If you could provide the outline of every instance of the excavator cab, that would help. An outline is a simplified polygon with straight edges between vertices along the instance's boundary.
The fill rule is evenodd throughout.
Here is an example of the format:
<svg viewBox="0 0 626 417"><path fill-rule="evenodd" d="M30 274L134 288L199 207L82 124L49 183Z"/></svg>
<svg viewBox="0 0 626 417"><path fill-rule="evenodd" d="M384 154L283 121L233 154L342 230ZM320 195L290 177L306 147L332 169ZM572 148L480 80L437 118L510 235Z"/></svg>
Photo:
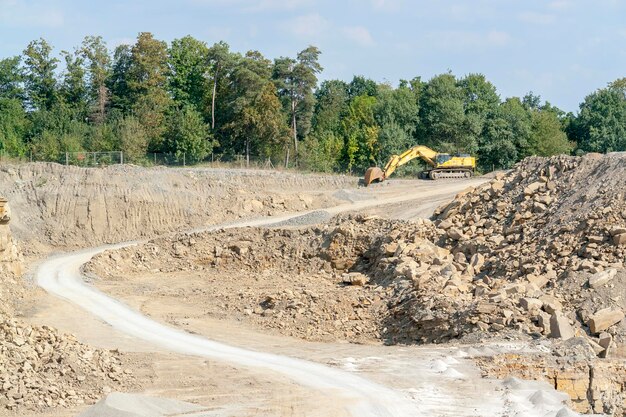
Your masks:
<svg viewBox="0 0 626 417"><path fill-rule="evenodd" d="M444 153L439 153L441 154L437 154L435 158L435 161L437 165L442 165L446 162L452 159L452 157L450 154Z"/></svg>

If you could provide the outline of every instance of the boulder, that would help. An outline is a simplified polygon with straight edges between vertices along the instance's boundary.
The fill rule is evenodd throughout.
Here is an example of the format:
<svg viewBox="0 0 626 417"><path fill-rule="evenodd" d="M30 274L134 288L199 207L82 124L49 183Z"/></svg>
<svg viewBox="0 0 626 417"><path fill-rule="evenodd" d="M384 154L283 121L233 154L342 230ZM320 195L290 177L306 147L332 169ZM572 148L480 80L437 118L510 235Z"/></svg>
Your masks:
<svg viewBox="0 0 626 417"><path fill-rule="evenodd" d="M606 284L613 279L617 272L617 269L607 269L607 270L599 272L595 274L589 278L588 283L591 288L597 288L602 286Z"/></svg>
<svg viewBox="0 0 626 417"><path fill-rule="evenodd" d="M599 335L599 339L598 344L604 348L604 349L608 349L613 339L612 335L608 333L604 332Z"/></svg>
<svg viewBox="0 0 626 417"><path fill-rule="evenodd" d="M357 272L350 272L352 273L344 274L343 277L343 282L354 286L362 286L368 283L369 282L369 278L365 275L361 273Z"/></svg>
<svg viewBox="0 0 626 417"><path fill-rule="evenodd" d="M454 240L460 240L464 238L465 237L463 233L456 228L453 227L453 228L448 229L447 232L448 237L449 237Z"/></svg>
<svg viewBox="0 0 626 417"><path fill-rule="evenodd" d="M539 275L530 274L526 276L526 278L529 282L530 283L535 285L539 288L541 288L547 284L549 280L549 276L547 274Z"/></svg>
<svg viewBox="0 0 626 417"><path fill-rule="evenodd" d="M530 184L526 187L523 189L525 195L529 196L533 195L539 190L544 187L544 183L537 181L539 182L534 182Z"/></svg>
<svg viewBox="0 0 626 417"><path fill-rule="evenodd" d="M548 295L544 295L538 298L543 302L542 308L549 314L554 314L554 313L562 310L562 304L558 299L553 296Z"/></svg>
<svg viewBox="0 0 626 417"><path fill-rule="evenodd" d="M626 245L626 233L620 233L622 234L617 234L613 236L613 243L616 245L621 246Z"/></svg>
<svg viewBox="0 0 626 417"><path fill-rule="evenodd" d="M556 312L551 315L550 322L551 333L551 337L556 338L560 338L564 340L567 340L575 337L574 330L570 324L568 318L560 312Z"/></svg>
<svg viewBox="0 0 626 417"><path fill-rule="evenodd" d="M527 311L538 311L543 306L543 302L540 300L536 298L521 298L519 301L520 306L526 310Z"/></svg>
<svg viewBox="0 0 626 417"><path fill-rule="evenodd" d="M473 269L475 273L479 273L481 269L485 262L485 259L483 255L479 253L475 253L470 259L470 267L473 268Z"/></svg>
<svg viewBox="0 0 626 417"><path fill-rule="evenodd" d="M597 334L607 329L613 325L620 322L625 317L624 312L620 309L605 308L596 312L596 313L592 315L587 323L590 329L591 333Z"/></svg>

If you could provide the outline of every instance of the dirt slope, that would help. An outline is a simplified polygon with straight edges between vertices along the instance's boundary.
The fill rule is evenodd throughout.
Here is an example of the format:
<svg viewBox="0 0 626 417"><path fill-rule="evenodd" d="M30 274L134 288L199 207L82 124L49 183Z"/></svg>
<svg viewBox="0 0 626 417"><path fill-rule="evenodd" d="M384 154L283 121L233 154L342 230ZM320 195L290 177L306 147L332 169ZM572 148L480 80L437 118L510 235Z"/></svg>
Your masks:
<svg viewBox="0 0 626 417"><path fill-rule="evenodd" d="M179 230L187 230L204 225L249 216L267 215L288 211L320 208L336 200L329 194L340 188L356 187L357 180L351 177L315 175L250 170L145 168L128 165L91 169L48 163L0 166L0 195L4 195L12 204L14 212L12 228L18 240L26 242L22 250L27 254L46 251L52 248L75 248L115 242Z"/></svg>

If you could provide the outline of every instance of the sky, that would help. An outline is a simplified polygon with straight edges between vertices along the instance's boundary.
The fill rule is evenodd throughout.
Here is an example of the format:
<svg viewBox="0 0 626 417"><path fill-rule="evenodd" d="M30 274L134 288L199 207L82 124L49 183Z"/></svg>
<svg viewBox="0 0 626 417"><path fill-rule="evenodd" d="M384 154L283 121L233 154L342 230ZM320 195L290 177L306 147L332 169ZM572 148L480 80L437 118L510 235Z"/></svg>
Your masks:
<svg viewBox="0 0 626 417"><path fill-rule="evenodd" d="M348 0L117 0L95 1L55 0L0 0L0 58L20 54L29 41L42 37L54 46L56 53L78 46L85 35L102 35L111 48L122 43L132 43L139 32L148 31L165 41L191 35L210 44L222 40L230 44L233 51L260 50L266 57L293 56L310 44L321 48L322 80L338 78L348 81L356 74L394 85L401 79L411 79L419 75L425 81L437 74L450 71L458 76L481 72L496 86L501 97L521 96L531 91L564 110L575 112L586 95L616 79L626 76L626 0L474 0L470 1Z"/></svg>

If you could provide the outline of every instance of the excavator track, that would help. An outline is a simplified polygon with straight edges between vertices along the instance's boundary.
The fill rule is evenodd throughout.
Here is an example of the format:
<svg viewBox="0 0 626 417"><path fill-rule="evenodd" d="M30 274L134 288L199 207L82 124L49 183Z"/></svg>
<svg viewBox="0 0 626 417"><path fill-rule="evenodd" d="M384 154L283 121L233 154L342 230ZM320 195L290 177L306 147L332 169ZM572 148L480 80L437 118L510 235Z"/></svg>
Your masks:
<svg viewBox="0 0 626 417"><path fill-rule="evenodd" d="M430 171L428 175L430 179L434 180L445 179L449 179L468 178L472 177L473 173L471 170L463 169L435 169Z"/></svg>

